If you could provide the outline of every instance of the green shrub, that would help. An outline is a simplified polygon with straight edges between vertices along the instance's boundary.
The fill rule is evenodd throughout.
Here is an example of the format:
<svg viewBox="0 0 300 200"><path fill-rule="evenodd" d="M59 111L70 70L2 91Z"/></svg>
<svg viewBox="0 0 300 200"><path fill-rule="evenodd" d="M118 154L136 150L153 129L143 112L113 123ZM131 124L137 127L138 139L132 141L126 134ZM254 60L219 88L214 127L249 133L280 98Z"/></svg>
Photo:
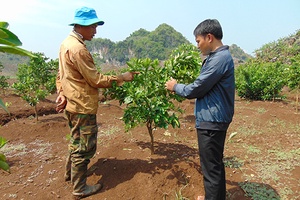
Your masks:
<svg viewBox="0 0 300 200"><path fill-rule="evenodd" d="M1 75L0 76L0 89L4 91L9 87L9 83L7 82L8 78L8 77ZM4 68L2 64L0 62L0 74L2 72L3 68Z"/></svg>
<svg viewBox="0 0 300 200"><path fill-rule="evenodd" d="M255 100L273 100L279 98L284 98L280 93L283 87L286 83L286 79L284 79L283 74L284 65L278 62L272 63L249 62L245 64L240 66L236 70L236 89L239 96L246 99Z"/></svg>
<svg viewBox="0 0 300 200"><path fill-rule="evenodd" d="M300 54L292 58L291 59L291 63L285 67L283 72L283 76L286 80L287 85L290 89L294 90L295 89L300 89Z"/></svg>

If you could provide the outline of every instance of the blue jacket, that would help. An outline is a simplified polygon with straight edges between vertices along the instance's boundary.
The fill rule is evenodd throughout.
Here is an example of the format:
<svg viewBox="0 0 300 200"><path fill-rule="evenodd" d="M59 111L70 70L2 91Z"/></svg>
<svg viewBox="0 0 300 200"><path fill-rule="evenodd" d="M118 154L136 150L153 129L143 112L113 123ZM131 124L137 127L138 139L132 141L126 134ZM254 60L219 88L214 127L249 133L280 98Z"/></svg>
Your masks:
<svg viewBox="0 0 300 200"><path fill-rule="evenodd" d="M235 84L234 69L234 65L232 57L229 51L229 46L222 46L215 51L210 53L203 62L200 74L194 82L188 85L182 84L177 84L174 86L174 90L178 95L190 99L196 98L195 106L196 128L198 129L215 130L219 130L223 131L227 129L232 120L234 112Z"/></svg>

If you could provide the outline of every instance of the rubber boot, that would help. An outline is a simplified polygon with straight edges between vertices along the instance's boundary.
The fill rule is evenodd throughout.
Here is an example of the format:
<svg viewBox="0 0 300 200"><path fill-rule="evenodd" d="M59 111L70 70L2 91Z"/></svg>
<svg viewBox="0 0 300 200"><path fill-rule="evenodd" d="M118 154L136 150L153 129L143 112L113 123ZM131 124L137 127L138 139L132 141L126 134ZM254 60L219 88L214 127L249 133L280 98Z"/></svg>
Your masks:
<svg viewBox="0 0 300 200"><path fill-rule="evenodd" d="M72 155L68 154L66 160L65 169L65 173L64 178L66 182L71 181L71 158L70 160L71 156Z"/></svg>
<svg viewBox="0 0 300 200"><path fill-rule="evenodd" d="M74 199L80 199L94 194L101 190L102 186L101 184L97 184L92 186L86 185L87 175L87 164L83 163L82 163L75 166L72 166L71 172L71 176L73 187L73 195Z"/></svg>
<svg viewBox="0 0 300 200"><path fill-rule="evenodd" d="M75 200L76 200L87 197L96 193L102 189L102 184L99 183L91 186L90 185L86 185L83 191L78 193L73 192L73 196Z"/></svg>

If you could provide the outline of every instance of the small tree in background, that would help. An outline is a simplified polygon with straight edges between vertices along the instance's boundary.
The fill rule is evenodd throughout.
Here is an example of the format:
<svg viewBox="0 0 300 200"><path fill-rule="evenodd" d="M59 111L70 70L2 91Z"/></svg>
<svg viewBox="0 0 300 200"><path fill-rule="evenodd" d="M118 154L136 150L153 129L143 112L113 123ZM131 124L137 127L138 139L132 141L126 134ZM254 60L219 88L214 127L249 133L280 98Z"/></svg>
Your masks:
<svg viewBox="0 0 300 200"><path fill-rule="evenodd" d="M0 76L0 89L2 90L3 94L8 87L9 87L9 83L7 82L8 78L8 77L1 75ZM4 67L3 66L1 62L0 64L0 73L1 73Z"/></svg>
<svg viewBox="0 0 300 200"><path fill-rule="evenodd" d="M152 60L148 58L142 59L132 59L127 63L128 67L125 71L134 71L141 72L134 79L132 82L126 82L122 87L118 87L115 85L111 88L105 90L104 94L119 100L120 104L125 104L127 105L124 111L123 120L127 131L139 125L146 125L151 141L151 154L154 154L154 139L153 130L156 128L168 128L168 125L172 125L172 127L180 127L180 125L177 113L182 111L180 108L175 106L174 100L181 102L183 98L166 90L165 85L166 81L172 77L176 79L181 83L189 83L195 80L200 71L200 64L201 60L199 56L199 51L191 45L184 45L174 51L169 60L165 62L164 66L160 65L158 60Z"/></svg>
<svg viewBox="0 0 300 200"><path fill-rule="evenodd" d="M236 70L236 89L239 96L246 99L255 100L273 100L273 101L277 98L282 98L284 97L280 94L283 87L286 83L285 79L283 78L283 74L284 64L278 62L270 63L253 62L247 62L246 64L239 66Z"/></svg>
<svg viewBox="0 0 300 200"><path fill-rule="evenodd" d="M300 55L294 56L296 57L291 58L291 64L287 66L286 67L284 70L283 76L286 80L286 83L288 87L292 90L292 92L296 93L296 113L298 113L299 98L300 86Z"/></svg>
<svg viewBox="0 0 300 200"><path fill-rule="evenodd" d="M45 57L43 53L34 53L35 57L31 57L29 64L23 64L19 65L17 75L17 82L12 85L12 88L14 88L17 95L18 95L27 102L29 103L29 105L34 107L36 119L38 121L37 105L41 100L45 99L47 95L53 91L55 87L55 78L56 74L55 72L58 66L57 61L53 61L47 62L49 58Z"/></svg>

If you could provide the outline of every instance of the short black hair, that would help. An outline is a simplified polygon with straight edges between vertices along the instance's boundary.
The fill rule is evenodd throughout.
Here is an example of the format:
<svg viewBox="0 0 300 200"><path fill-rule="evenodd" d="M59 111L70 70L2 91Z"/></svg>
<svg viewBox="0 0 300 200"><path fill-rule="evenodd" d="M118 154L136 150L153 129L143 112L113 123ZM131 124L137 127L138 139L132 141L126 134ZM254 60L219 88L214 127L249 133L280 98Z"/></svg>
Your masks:
<svg viewBox="0 0 300 200"><path fill-rule="evenodd" d="M197 26L194 31L194 35L195 37L199 35L205 36L206 35L210 33L211 34L215 36L215 38L220 40L224 37L223 36L222 28L218 20L214 19L206 19Z"/></svg>

